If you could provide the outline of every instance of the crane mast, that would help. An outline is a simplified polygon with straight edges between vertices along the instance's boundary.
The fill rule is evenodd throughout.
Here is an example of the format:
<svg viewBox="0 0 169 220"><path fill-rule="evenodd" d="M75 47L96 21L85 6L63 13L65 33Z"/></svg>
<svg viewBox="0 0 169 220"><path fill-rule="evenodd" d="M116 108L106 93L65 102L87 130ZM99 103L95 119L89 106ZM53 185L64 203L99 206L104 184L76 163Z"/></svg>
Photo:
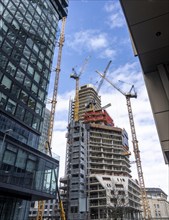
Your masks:
<svg viewBox="0 0 169 220"><path fill-rule="evenodd" d="M50 155L51 153L51 144L53 131L54 121L55 112L57 100L58 87L60 71L61 61L62 53L62 49L64 41L64 33L65 29L66 17L63 17L62 20L61 35L60 33L59 47L57 61L56 72L54 86L52 102L50 117L50 120L48 134L48 149L46 149L46 151L49 150Z"/></svg>
<svg viewBox="0 0 169 220"><path fill-rule="evenodd" d="M147 219L151 219L151 213L150 211L146 193L144 180L142 168L140 154L136 132L135 128L133 115L132 110L131 104L130 97L126 96L127 106L128 111L129 119L131 130L133 146L135 157L137 170L141 193L141 200L142 200L144 216L147 217L149 218Z"/></svg>
<svg viewBox="0 0 169 220"><path fill-rule="evenodd" d="M70 78L72 78L76 80L76 84L75 99L74 114L74 120L77 121L79 120L79 80L81 75L84 71L90 57L89 55L85 60L83 65L79 74L78 75L73 67L72 71L73 69L73 74L70 75Z"/></svg>
<svg viewBox="0 0 169 220"><path fill-rule="evenodd" d="M52 136L53 132L54 122L55 112L57 100L57 96L59 79L61 62L62 53L62 49L64 41L64 33L65 29L66 17L63 17L62 20L62 24L60 37L59 42L59 47L57 61L57 65L55 71L56 72L54 84L53 97L52 96L50 119L48 133L48 139L46 145L46 153L52 156L51 147ZM38 211L36 220L43 220L43 215L44 211L45 201L41 200L43 201L38 201ZM57 186L57 191L59 203L61 218L61 220L66 220L62 202L60 198L59 190Z"/></svg>
<svg viewBox="0 0 169 220"><path fill-rule="evenodd" d="M126 93L122 92L120 88L119 88L115 85L108 79L103 75L100 72L96 71L99 75L103 78L111 85L117 90L121 93L126 97L127 107L129 119L131 131L133 147L137 169L138 176L140 187L141 195L141 199L143 208L144 216L145 219L151 220L151 214L149 206L146 192L145 187L144 178L143 174L141 161L140 152L138 144L134 122L134 118L133 116L131 103L130 98L138 98L134 90L134 94L132 94L132 90L134 89L134 86L132 86L129 92L130 93Z"/></svg>

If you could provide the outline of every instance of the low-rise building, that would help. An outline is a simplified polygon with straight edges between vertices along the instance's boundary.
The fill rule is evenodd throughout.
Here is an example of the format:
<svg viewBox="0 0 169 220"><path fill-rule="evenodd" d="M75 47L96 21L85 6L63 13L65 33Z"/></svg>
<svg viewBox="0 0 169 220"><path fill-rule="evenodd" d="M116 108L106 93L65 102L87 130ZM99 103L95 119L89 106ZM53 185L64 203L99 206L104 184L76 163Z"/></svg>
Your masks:
<svg viewBox="0 0 169 220"><path fill-rule="evenodd" d="M167 195L159 188L146 188L147 196L148 199L151 212L151 215L153 219L169 219L169 201L167 201Z"/></svg>

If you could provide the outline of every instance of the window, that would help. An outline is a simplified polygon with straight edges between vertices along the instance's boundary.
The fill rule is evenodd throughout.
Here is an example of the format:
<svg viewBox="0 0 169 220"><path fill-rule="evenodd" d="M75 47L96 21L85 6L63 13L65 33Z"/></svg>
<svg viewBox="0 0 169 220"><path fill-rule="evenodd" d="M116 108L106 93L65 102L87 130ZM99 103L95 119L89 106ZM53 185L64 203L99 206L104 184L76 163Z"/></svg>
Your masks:
<svg viewBox="0 0 169 220"><path fill-rule="evenodd" d="M39 89L38 98L42 101L44 101L44 92L43 91Z"/></svg>
<svg viewBox="0 0 169 220"><path fill-rule="evenodd" d="M40 80L40 75L36 72L35 71L34 79L38 84Z"/></svg>
<svg viewBox="0 0 169 220"><path fill-rule="evenodd" d="M6 111L12 114L14 114L16 106L16 103L10 99L9 98L6 106Z"/></svg>
<svg viewBox="0 0 169 220"><path fill-rule="evenodd" d="M25 46L24 51L25 52L23 52L25 56L29 59L31 52L27 46Z"/></svg>
<svg viewBox="0 0 169 220"><path fill-rule="evenodd" d="M3 89L8 89L8 91L11 87L12 82L8 77L4 76L2 80L1 85L5 88Z"/></svg>
<svg viewBox="0 0 169 220"><path fill-rule="evenodd" d="M24 73L23 73L18 69L16 74L15 79L22 84L24 79Z"/></svg>
<svg viewBox="0 0 169 220"><path fill-rule="evenodd" d="M14 84L12 85L11 94L17 98L19 97L20 89L17 85Z"/></svg>
<svg viewBox="0 0 169 220"><path fill-rule="evenodd" d="M33 67L30 65L28 67L28 73L31 75L33 75L34 71Z"/></svg>
<svg viewBox="0 0 169 220"><path fill-rule="evenodd" d="M28 98L28 94L24 91L22 90L20 94L20 101L22 101L25 105L27 102Z"/></svg>
<svg viewBox="0 0 169 220"><path fill-rule="evenodd" d="M39 128L40 120L39 118L35 117L34 117L32 126L34 129L38 129Z"/></svg>
<svg viewBox="0 0 169 220"><path fill-rule="evenodd" d="M2 48L9 56L11 54L12 50L12 46L6 41L5 40L2 46Z"/></svg>
<svg viewBox="0 0 169 220"><path fill-rule="evenodd" d="M33 94L37 95L38 87L34 84L32 84L32 86L31 90Z"/></svg>
<svg viewBox="0 0 169 220"><path fill-rule="evenodd" d="M36 105L36 107L35 112L40 115L41 115L42 111L42 105L41 104L37 102Z"/></svg>
<svg viewBox="0 0 169 220"><path fill-rule="evenodd" d="M24 119L24 123L25 121L26 125L31 126L32 122L32 119L33 115L28 111L26 111Z"/></svg>
<svg viewBox="0 0 169 220"><path fill-rule="evenodd" d="M0 107L3 108L5 107L6 99L7 101L7 96L5 95L1 92L0 93Z"/></svg>
<svg viewBox="0 0 169 220"><path fill-rule="evenodd" d="M11 43L12 41L13 45L16 39L16 35L10 30L8 30L7 37Z"/></svg>
<svg viewBox="0 0 169 220"><path fill-rule="evenodd" d="M35 100L31 97L29 97L28 103L28 107L30 107L33 111L35 107Z"/></svg>
<svg viewBox="0 0 169 220"><path fill-rule="evenodd" d="M0 65L4 70L6 65L7 62L7 58L1 53L0 54Z"/></svg>
<svg viewBox="0 0 169 220"><path fill-rule="evenodd" d="M12 76L16 75L15 74L16 68L10 61L7 66L6 71Z"/></svg>
<svg viewBox="0 0 169 220"><path fill-rule="evenodd" d="M25 88L26 87L29 91L31 87L31 80L27 77L25 77L24 84Z"/></svg>
<svg viewBox="0 0 169 220"><path fill-rule="evenodd" d="M18 105L16 111L15 115L16 117L17 118L21 120L23 120L25 110L24 109L22 106Z"/></svg>
<svg viewBox="0 0 169 220"><path fill-rule="evenodd" d="M28 63L24 58L21 58L20 65L22 68L22 69L26 71Z"/></svg>

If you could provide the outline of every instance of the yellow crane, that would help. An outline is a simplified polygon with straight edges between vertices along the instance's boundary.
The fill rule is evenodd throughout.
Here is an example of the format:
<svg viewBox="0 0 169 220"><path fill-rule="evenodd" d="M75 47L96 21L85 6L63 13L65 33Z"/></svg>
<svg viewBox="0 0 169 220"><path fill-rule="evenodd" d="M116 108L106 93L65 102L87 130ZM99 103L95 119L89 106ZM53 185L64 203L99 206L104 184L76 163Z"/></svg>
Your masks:
<svg viewBox="0 0 169 220"><path fill-rule="evenodd" d="M79 81L80 77L84 71L88 62L88 61L90 57L89 55L85 60L83 65L82 66L80 71L78 75L75 69L76 68L72 68L73 73L70 76L70 78L72 78L76 80L76 88L75 99L74 114L74 120L77 121L79 120Z"/></svg>
<svg viewBox="0 0 169 220"><path fill-rule="evenodd" d="M134 88L134 86L133 84L129 92L125 93L102 74L100 72L96 71L99 75L103 78L111 85L123 95L126 97L127 106L129 119L131 130L133 146L134 156L135 154L135 160L137 168L139 183L140 184L141 198L143 209L144 214L144 218L150 220L151 218L151 214L149 206L146 192L145 187L144 178L143 174L141 161L140 152L138 144L134 122L134 119L132 111L131 103L130 99L133 98L137 98L137 95Z"/></svg>
<svg viewBox="0 0 169 220"><path fill-rule="evenodd" d="M51 109L49 126L48 133L48 139L46 145L46 153L52 156L51 147L52 136L53 132L54 122L55 112L57 100L57 96L59 79L61 62L62 53L62 49L64 42L64 33L65 29L66 17L63 17L62 20L61 35L60 33L59 45L57 61L57 65L55 70L56 74L55 77L54 86ZM36 220L42 220L44 211L45 201L38 201L38 211ZM60 210L61 220L66 220L66 219L63 206L58 187L57 188L57 192L59 204Z"/></svg>

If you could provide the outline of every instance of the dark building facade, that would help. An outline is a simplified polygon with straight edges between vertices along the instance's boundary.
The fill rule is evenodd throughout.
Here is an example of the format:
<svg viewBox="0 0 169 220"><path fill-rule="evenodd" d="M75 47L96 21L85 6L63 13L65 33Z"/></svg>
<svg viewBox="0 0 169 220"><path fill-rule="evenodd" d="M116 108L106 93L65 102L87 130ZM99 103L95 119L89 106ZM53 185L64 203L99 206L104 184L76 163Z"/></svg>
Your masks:
<svg viewBox="0 0 169 220"><path fill-rule="evenodd" d="M41 133L46 99L55 44L58 23L61 18L67 15L67 10L68 2L64 0L2 0L0 4L2 18L0 22L0 116L0 219L11 220L20 220L27 219L27 214L26 201L34 200L53 199L55 198L57 178L57 173L59 165L59 161L44 154L38 151L39 140Z"/></svg>

